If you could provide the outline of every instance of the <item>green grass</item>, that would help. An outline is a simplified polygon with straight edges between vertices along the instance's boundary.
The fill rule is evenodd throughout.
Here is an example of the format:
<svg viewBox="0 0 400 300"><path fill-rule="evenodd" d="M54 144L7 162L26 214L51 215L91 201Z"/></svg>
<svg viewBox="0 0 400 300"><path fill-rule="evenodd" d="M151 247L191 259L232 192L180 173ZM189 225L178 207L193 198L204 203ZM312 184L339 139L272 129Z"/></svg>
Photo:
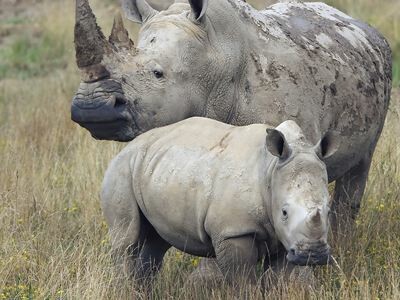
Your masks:
<svg viewBox="0 0 400 300"><path fill-rule="evenodd" d="M45 5L35 5L31 9L42 10L43 16L33 18L17 16L6 18L0 21L0 32L2 32L0 43L0 79L8 78L29 79L35 77L48 75L57 70L64 69L67 65L72 63L73 53L72 25L66 26L66 18L73 19L72 6L62 6L62 1L47 1Z"/></svg>
<svg viewBox="0 0 400 300"><path fill-rule="evenodd" d="M67 62L66 57L67 50L70 45L66 45L66 43L57 36L49 32L44 31L39 37L33 38L29 34L24 34L16 37L9 46L0 50L0 78L18 77L24 79L35 76L43 76L55 69L64 68Z"/></svg>
<svg viewBox="0 0 400 300"><path fill-rule="evenodd" d="M0 24L14 25L25 24L29 21L25 18L21 17L8 17L10 18L5 18L1 20L0 19Z"/></svg>
<svg viewBox="0 0 400 300"><path fill-rule="evenodd" d="M400 87L400 40L396 40L391 42L391 46L393 55L393 81L395 86ZM400 25L400 16L399 18L399 27Z"/></svg>
<svg viewBox="0 0 400 300"><path fill-rule="evenodd" d="M400 59L397 59L393 67L393 81L395 85L400 86Z"/></svg>

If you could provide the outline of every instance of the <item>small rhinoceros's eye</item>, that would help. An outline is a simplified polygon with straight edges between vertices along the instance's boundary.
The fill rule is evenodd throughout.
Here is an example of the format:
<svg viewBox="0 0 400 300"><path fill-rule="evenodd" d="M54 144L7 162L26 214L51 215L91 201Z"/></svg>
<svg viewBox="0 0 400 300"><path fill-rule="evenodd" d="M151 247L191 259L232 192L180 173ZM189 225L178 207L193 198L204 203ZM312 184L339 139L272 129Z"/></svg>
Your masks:
<svg viewBox="0 0 400 300"><path fill-rule="evenodd" d="M283 208L282 211L282 216L283 220L286 220L288 217L288 213L286 208Z"/></svg>
<svg viewBox="0 0 400 300"><path fill-rule="evenodd" d="M160 77L161 79L164 75L162 71L158 70L153 70L153 73L155 77L159 79Z"/></svg>

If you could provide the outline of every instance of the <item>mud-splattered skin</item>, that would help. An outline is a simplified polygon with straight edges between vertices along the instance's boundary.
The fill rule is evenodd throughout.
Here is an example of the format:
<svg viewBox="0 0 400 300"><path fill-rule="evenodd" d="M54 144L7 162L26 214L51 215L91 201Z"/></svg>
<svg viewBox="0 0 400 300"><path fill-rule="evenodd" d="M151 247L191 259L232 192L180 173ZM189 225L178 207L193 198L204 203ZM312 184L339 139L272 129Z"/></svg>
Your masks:
<svg viewBox="0 0 400 300"><path fill-rule="evenodd" d="M339 132L341 139L340 149L326 161L330 181L336 180L334 208L345 203L353 213L357 212L364 189L373 152L383 126L389 102L391 85L391 53L388 43L377 31L322 3L279 3L259 12L241 0L211 0L206 8L207 1L191 1L191 5L184 3L175 3L165 11L158 12L150 8L144 0L123 1L129 18L143 24L135 49L118 21L110 45L94 26L94 17L89 14L86 1L78 0L78 29L87 27L85 22L92 24L92 39L99 53L85 51L86 40L81 39L82 30L76 30L77 60L85 81L73 103L72 112L73 119L91 131L93 136L101 139L130 140L149 129L173 123L192 116L203 116L236 125L259 123L278 124L287 119L295 120L303 129L308 140L315 143L329 130Z"/></svg>
<svg viewBox="0 0 400 300"><path fill-rule="evenodd" d="M256 35L266 37L266 41L256 38L257 50L249 50L252 58L248 67L248 77L250 84L250 98L257 100L239 101L237 117L232 119L233 124L263 120L275 124L286 117L295 120L305 127L308 137L313 141L329 129L337 130L343 136L341 150L327 163L330 180L336 179L358 162L367 149L372 149L383 125L389 101L391 84L391 63L390 48L384 39L373 29L364 24L350 18L324 4L318 3L279 3L262 12L250 13L246 4L237 5L243 14L256 21L259 25Z"/></svg>

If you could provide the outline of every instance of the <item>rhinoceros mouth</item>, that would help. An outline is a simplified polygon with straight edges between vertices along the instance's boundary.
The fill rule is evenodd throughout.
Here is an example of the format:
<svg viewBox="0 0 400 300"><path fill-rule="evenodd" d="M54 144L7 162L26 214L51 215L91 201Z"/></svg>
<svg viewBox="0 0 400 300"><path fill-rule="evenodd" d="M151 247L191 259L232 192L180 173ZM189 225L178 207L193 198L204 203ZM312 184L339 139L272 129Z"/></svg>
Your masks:
<svg viewBox="0 0 400 300"><path fill-rule="evenodd" d="M300 251L292 249L289 251L286 257L289 262L298 265L302 266L309 265L326 265L331 263L332 262L332 258L330 254L330 248L328 247L321 251Z"/></svg>
<svg viewBox="0 0 400 300"><path fill-rule="evenodd" d="M89 97L81 97L77 95L73 100L71 107L71 119L79 124L84 123L112 123L119 120L126 120L130 119L130 116L126 100L123 99L114 95L109 95L106 97L98 98L94 99Z"/></svg>
<svg viewBox="0 0 400 300"><path fill-rule="evenodd" d="M71 119L78 124L89 131L94 138L102 140L106 140L129 141L138 135L135 128L135 122L133 119L133 115L127 101L119 94L115 95L111 94L98 97L95 99L88 97L82 97L81 95L77 94L73 100L71 107Z"/></svg>
<svg viewBox="0 0 400 300"><path fill-rule="evenodd" d="M83 122L78 124L88 130L91 134L93 138L101 140L106 140L127 141L131 140L135 137L127 134L126 133L127 129L129 125L126 120L117 120L110 122Z"/></svg>

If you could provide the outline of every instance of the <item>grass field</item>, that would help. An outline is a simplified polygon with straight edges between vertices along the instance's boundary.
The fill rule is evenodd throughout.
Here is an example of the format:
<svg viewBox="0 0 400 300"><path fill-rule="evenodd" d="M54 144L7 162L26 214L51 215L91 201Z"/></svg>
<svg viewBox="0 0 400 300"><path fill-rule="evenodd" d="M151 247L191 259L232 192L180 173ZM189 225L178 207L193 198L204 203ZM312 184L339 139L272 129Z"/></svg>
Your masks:
<svg viewBox="0 0 400 300"><path fill-rule="evenodd" d="M88 133L70 121L69 109L71 99L79 83L78 73L75 66L72 40L73 16L72 1L41 1L27 0L20 2L6 10L11 0L0 0L0 52L0 299L144 299L150 296L159 299L228 299L240 292L239 299L251 294L255 298L261 298L260 288L242 286L236 289L228 286L212 289L185 286L185 279L198 263L198 259L174 250L169 252L164 269L156 281L152 295L135 287L134 283L115 270L110 257L110 246L99 204L99 189L105 168L110 160L124 145L112 142L94 141ZM386 125L376 152L360 215L353 230L340 238L333 251L340 267L333 266L316 269L318 283L312 291L293 284L278 283L269 293L270 299L400 299L400 147L400 92L395 88ZM336 0L331 2L345 11L378 27L390 39L396 60L395 74L397 87L400 79L400 5L398 0ZM96 0L94 5L101 24L108 32L116 7L113 1Z"/></svg>

